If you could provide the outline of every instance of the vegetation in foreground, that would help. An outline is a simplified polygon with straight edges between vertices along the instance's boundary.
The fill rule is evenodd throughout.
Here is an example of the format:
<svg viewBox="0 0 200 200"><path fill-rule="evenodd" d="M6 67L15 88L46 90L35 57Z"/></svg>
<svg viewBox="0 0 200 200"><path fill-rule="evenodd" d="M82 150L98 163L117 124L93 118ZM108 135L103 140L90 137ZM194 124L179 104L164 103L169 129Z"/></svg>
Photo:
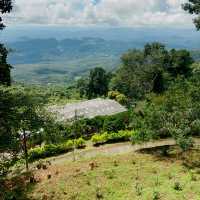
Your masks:
<svg viewBox="0 0 200 200"><path fill-rule="evenodd" d="M171 149L168 156L164 157L157 151L153 150L155 154L143 154L139 153L122 155L109 157L95 157L92 161L87 159L78 161L74 163L66 161L59 162L59 160L52 162L51 165L48 164L45 169L41 168L33 171L36 182L30 183L28 176L22 176L25 184L13 185L12 191L3 194L6 195L14 196L21 200L26 199L36 200L43 199L70 200L74 199L79 200L88 200L103 199L108 200L113 199L120 200L124 199L129 200L133 199L137 200L154 200L158 199L167 200L189 200L198 200L200 195L199 189L200 185L200 179L199 168L194 168L194 162L198 167L199 161L194 158L199 156L200 151L191 151L185 156L183 160L177 160L177 149ZM179 158L182 158L182 154L179 154Z"/></svg>
<svg viewBox="0 0 200 200"><path fill-rule="evenodd" d="M41 145L33 151L33 155L38 154L35 159L58 154L76 148L84 148L85 138L92 137L93 144L97 145L120 140L127 140L130 136L126 130L136 130L131 138L135 142L141 142L169 137L173 137L181 149L182 154L187 155L193 144L191 136L199 136L200 130L200 97L199 93L200 87L200 65L193 60L188 50L168 50L163 44L156 43L146 44L143 50L130 50L121 57L121 66L113 75L98 67L90 71L89 77L80 80L65 91L61 87L58 94L47 93L46 88L18 87L10 87L11 83L10 71L11 67L7 62L8 50L0 43L0 166L0 182L2 195L0 197L4 199L112 199L191 199L198 199L199 177L199 161L193 161L193 157L189 154L188 159L184 159L184 168L177 159L157 157L136 155L131 155L112 157L113 161L109 158L96 158L94 162L82 161L75 163L63 163L52 165L37 165L38 171L33 171L34 175L24 175L12 180L7 180L9 169L23 154L26 161L26 168L28 172L28 160L30 153L27 149ZM89 119L74 119L73 123L67 124L60 124L48 113L46 108L55 98L65 100L67 96L78 100L82 98L94 98L98 97L115 99L129 108L128 115L121 115L102 118ZM189 12L199 14L199 5L197 1L189 0L190 4L185 4L184 9ZM4 14L12 10L12 0L5 0L0 6L0 13ZM198 17L193 21L199 30L199 19ZM67 139L73 139L71 143L61 144ZM0 29L5 28L0 17ZM191 170L191 167L197 167L196 171Z"/></svg>

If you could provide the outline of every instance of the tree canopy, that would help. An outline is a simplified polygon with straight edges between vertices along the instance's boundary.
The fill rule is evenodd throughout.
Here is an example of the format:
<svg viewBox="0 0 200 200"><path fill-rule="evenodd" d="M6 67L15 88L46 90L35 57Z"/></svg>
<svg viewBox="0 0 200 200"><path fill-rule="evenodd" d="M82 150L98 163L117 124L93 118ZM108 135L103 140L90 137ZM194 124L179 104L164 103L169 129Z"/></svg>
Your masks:
<svg viewBox="0 0 200 200"><path fill-rule="evenodd" d="M89 77L78 80L77 84L77 88L79 89L81 97L85 95L88 99L95 98L99 96L103 96L107 95L108 91L108 87L111 76L111 74L106 72L103 68L97 67L90 71Z"/></svg>
<svg viewBox="0 0 200 200"><path fill-rule="evenodd" d="M7 59L8 51L3 44L0 43L0 85L3 84L9 86L11 83L10 71L11 67L7 62ZM0 0L0 14L10 13L12 9L12 0ZM0 19L0 30L1 30L6 26L3 24L3 20L1 16Z"/></svg>
<svg viewBox="0 0 200 200"><path fill-rule="evenodd" d="M185 76L189 76L191 70L190 66L193 62L192 58L187 50L177 50L173 49L169 51L165 48L165 46L159 43L154 43L150 44L146 44L143 50L130 50L121 57L122 65L116 73L111 82L111 88L120 92L124 94L129 97L133 97L137 99L143 98L144 94L149 92L162 93L167 86L167 80L171 78L175 78L180 75Z"/></svg>
<svg viewBox="0 0 200 200"><path fill-rule="evenodd" d="M11 79L10 75L11 65L10 66L7 62L8 51L3 44L0 44L0 84L6 85L9 86L11 85Z"/></svg>
<svg viewBox="0 0 200 200"><path fill-rule="evenodd" d="M6 13L10 13L12 9L12 0L0 0L0 12L2 15ZM3 24L3 20L1 16L0 19L0 30L1 30L6 26Z"/></svg>
<svg viewBox="0 0 200 200"><path fill-rule="evenodd" d="M12 87L8 87L0 86L0 149L13 149L13 147L19 148L16 146L19 141L20 135L24 131L28 131L32 134L35 134L39 129L44 127L45 120L46 116L45 111L43 107L46 101L45 96L40 93L30 89L19 86Z"/></svg>
<svg viewBox="0 0 200 200"><path fill-rule="evenodd" d="M189 0L189 2L184 4L183 3L183 8L184 10L189 12L190 14L194 14L199 15L195 18L194 19L194 23L198 31L199 29L200 31L200 1L198 0Z"/></svg>

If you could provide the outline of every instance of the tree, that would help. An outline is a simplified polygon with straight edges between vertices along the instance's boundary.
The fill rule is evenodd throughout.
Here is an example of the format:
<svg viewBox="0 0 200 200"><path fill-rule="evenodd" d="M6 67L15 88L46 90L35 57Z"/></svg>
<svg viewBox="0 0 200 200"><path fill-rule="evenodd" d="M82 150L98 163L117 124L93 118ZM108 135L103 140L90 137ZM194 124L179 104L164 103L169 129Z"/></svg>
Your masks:
<svg viewBox="0 0 200 200"><path fill-rule="evenodd" d="M13 151L16 150L17 140L17 136L16 132L15 135L13 129L15 127L16 123L15 124L16 120L17 116L16 117L18 106L18 95L19 93L12 88L8 88L1 86L0 87L0 150L8 151L9 150Z"/></svg>
<svg viewBox="0 0 200 200"><path fill-rule="evenodd" d="M153 91L157 93L161 93L164 89L163 77L164 69L167 68L167 63L166 61L168 57L168 53L165 49L164 45L157 43L152 43L145 46L143 51L139 50L131 50L124 54L121 59L122 65L118 71L113 79L112 78L111 86L113 90L117 90L122 93L129 97L133 97L137 99L141 98L148 92Z"/></svg>
<svg viewBox="0 0 200 200"><path fill-rule="evenodd" d="M45 102L45 98L41 94L31 91L27 88L21 87L10 87L6 88L1 86L0 89L0 149L12 152L13 150L17 151L21 150L20 146L22 145L25 157L26 163L26 167L28 170L28 150L27 141L32 135L36 133L45 126L45 111L43 108Z"/></svg>
<svg viewBox="0 0 200 200"><path fill-rule="evenodd" d="M195 25L198 31L199 29L200 31L200 1L198 0L189 0L189 2L184 4L183 3L183 8L184 10L189 12L190 14L194 14L198 15L195 19L194 17L194 21L193 19Z"/></svg>
<svg viewBox="0 0 200 200"><path fill-rule="evenodd" d="M89 82L88 78L82 78L78 80L76 84L77 89L79 90L80 96L81 98L85 96L87 96L88 90L88 86Z"/></svg>
<svg viewBox="0 0 200 200"><path fill-rule="evenodd" d="M11 67L8 63L7 65L7 58L8 52L4 45L0 43L0 84L4 84L9 86L11 84L10 71ZM0 14L10 13L12 9L12 0L0 0ZM5 28L5 24L4 26L2 17L0 17L0 30L4 30L2 29Z"/></svg>
<svg viewBox="0 0 200 200"><path fill-rule="evenodd" d="M12 9L12 0L0 0L0 12L2 15L6 13L10 13ZM3 24L3 20L0 16L0 30L1 30L6 26Z"/></svg>
<svg viewBox="0 0 200 200"><path fill-rule="evenodd" d="M138 50L131 50L126 53L122 55L121 60L122 64L121 66L117 71L111 81L110 87L113 90L119 91L120 93L124 94L129 97L140 98L144 95L143 94L144 90L141 90L140 85L140 81L141 77L139 74L141 71L144 58L142 51Z"/></svg>
<svg viewBox="0 0 200 200"><path fill-rule="evenodd" d="M92 69L90 72L88 84L87 91L87 96L89 99L99 97L97 96L102 96L107 94L108 90L109 79L110 77L103 68L97 68L99 67Z"/></svg>
<svg viewBox="0 0 200 200"><path fill-rule="evenodd" d="M191 71L191 67L190 67L194 62L193 58L191 56L189 51L185 50L178 50L172 49L170 52L170 65L168 69L172 76L177 77L178 75L182 75L186 77L190 75Z"/></svg>
<svg viewBox="0 0 200 200"><path fill-rule="evenodd" d="M111 86L112 90L116 90L124 94L128 97L139 99L143 98L147 93L152 92L159 94L163 92L168 86L168 80L177 78L179 74L186 77L190 75L191 69L190 65L194 62L192 58L187 50L174 50L168 51L165 46L156 42L151 44L146 44L143 50L130 50L121 57L122 65L116 73L114 77L111 81Z"/></svg>
<svg viewBox="0 0 200 200"><path fill-rule="evenodd" d="M0 44L0 86L1 84L9 86L11 85L11 79L10 75L11 65L8 64L7 61L8 50L5 48L3 44Z"/></svg>

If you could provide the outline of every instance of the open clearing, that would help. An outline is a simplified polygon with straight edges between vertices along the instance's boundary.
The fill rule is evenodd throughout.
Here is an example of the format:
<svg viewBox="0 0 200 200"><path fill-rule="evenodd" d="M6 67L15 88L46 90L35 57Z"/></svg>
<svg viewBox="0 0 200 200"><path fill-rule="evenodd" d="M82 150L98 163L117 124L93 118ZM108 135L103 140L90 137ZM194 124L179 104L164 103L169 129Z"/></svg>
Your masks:
<svg viewBox="0 0 200 200"><path fill-rule="evenodd" d="M199 189L200 185L200 175L195 172L195 179L192 178L191 171L181 165L181 161L177 161L172 157L163 159L159 157L151 155L136 153L137 154L129 153L129 154L114 156L99 156L92 160L83 160L73 163L68 161L58 164L49 166L47 170L38 170L35 176L41 181L32 187L30 193L27 194L30 199L50 199L54 200L73 199L82 200L105 199L109 200L113 199L117 200L146 199L153 199L155 194L159 191L159 199L168 200L178 200L183 199L192 200L196 200L200 199L200 193ZM175 189L175 184L180 184L180 189ZM48 174L52 176L51 179L47 179ZM90 166L94 164L94 168Z"/></svg>
<svg viewBox="0 0 200 200"><path fill-rule="evenodd" d="M98 199L113 200L154 200L158 199L167 200L200 200L200 171L198 167L192 168L184 165L183 162L192 162L188 164L199 164L199 159L200 152L195 150L188 153L184 160L180 159L183 155L177 153L176 147L171 148L170 153L166 158L157 150L147 151L153 153L129 152L128 150L123 153L119 152L111 155L109 150L114 145L109 145L106 153L91 156L81 157L75 162L73 162L69 159L64 159L65 155L52 159L51 165L47 164L47 169L34 170L34 176L38 183L29 183L29 180L24 179L24 184L21 180L21 189L17 188L19 194L20 189L22 195L17 199L46 200L94 200ZM114 146L119 148L122 144L117 145L115 143ZM100 153L104 148L100 147Z"/></svg>

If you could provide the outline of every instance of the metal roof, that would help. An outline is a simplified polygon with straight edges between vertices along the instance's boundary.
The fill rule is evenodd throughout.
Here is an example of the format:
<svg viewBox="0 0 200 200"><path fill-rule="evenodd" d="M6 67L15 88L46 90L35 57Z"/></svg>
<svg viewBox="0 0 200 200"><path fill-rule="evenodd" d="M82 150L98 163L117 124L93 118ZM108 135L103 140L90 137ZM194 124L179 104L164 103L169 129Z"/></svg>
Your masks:
<svg viewBox="0 0 200 200"><path fill-rule="evenodd" d="M53 112L58 114L57 115L58 121L66 121L74 118L75 116L87 118L93 118L97 116L102 116L111 115L127 111L127 109L123 106L121 105L117 102L113 100L107 99L92 99L94 100L90 100L77 103L73 103L67 104L63 106L53 106L49 109Z"/></svg>

